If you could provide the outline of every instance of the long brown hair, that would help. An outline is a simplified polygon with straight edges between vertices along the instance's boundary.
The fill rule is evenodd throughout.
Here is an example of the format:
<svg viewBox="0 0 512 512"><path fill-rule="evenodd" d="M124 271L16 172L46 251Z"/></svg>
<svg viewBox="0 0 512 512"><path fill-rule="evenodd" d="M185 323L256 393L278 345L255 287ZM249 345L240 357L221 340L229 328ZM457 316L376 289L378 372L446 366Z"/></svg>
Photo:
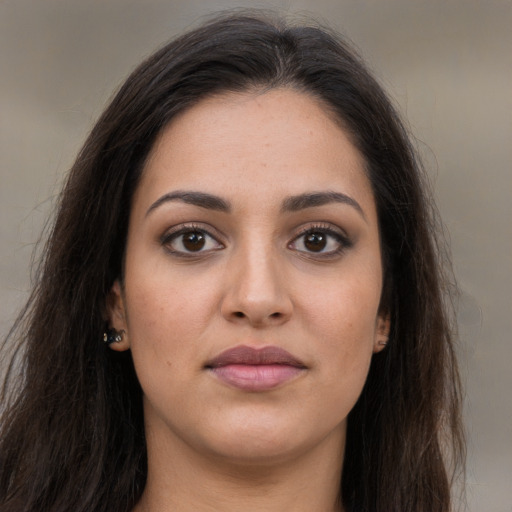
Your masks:
<svg viewBox="0 0 512 512"><path fill-rule="evenodd" d="M176 115L212 93L290 87L316 97L342 124L365 159L378 210L385 276L382 306L391 314L392 328L388 348L374 356L363 392L349 416L346 449L340 493L347 512L449 512L451 470L460 468L465 455L460 416L460 388L452 338L449 282L442 268L442 244L437 234L433 205L424 182L424 174L406 132L388 98L349 45L330 31L311 26L290 26L275 18L252 13L237 13L214 20L168 44L142 63L126 81L93 129L68 176L31 299L5 342L20 356L12 359L3 388L0 449L0 512L130 511L144 489L147 468L141 392L129 353L108 351L101 340L105 326L105 298L115 279L121 276L131 199L155 137Z"/></svg>

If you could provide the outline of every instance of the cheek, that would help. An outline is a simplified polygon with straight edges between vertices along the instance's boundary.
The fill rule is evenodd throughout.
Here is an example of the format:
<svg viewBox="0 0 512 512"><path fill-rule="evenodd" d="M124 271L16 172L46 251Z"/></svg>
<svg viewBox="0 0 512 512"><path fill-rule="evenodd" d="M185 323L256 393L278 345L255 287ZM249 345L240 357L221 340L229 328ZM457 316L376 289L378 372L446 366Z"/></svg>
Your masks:
<svg viewBox="0 0 512 512"><path fill-rule="evenodd" d="M345 279L333 280L309 295L301 304L304 313L303 317L308 330L317 340L316 344L318 364L323 364L326 378L325 382L326 388L330 386L341 394L348 393L348 400L356 400L366 379L374 347L380 296L379 279Z"/></svg>
<svg viewBox="0 0 512 512"><path fill-rule="evenodd" d="M215 311L215 291L213 286L196 286L193 280L180 279L178 275L168 276L160 271L152 274L136 275L132 273L133 279L126 283L127 324L133 356L136 366L142 372L147 367L151 372L164 362L169 366L177 366L177 362L191 357L201 340L206 327Z"/></svg>
<svg viewBox="0 0 512 512"><path fill-rule="evenodd" d="M366 341L372 344L375 331L381 292L379 279L359 279L351 277L337 279L333 277L314 289L309 286L309 292L302 294L300 308L304 311L303 315L306 322L314 326L329 340L335 340L342 345L348 347L351 341L359 343Z"/></svg>
<svg viewBox="0 0 512 512"><path fill-rule="evenodd" d="M136 288L130 289L128 283L126 292L128 311L128 320L127 325L129 332L132 356L137 375L145 397L155 406L165 404L162 414L166 408L175 413L187 407L181 392L182 384L187 378L184 367L193 372L198 364L194 357L197 352L198 342L201 337L201 319L198 314L205 311L197 294L184 294L185 288L176 283L172 287L165 281L139 280Z"/></svg>
<svg viewBox="0 0 512 512"><path fill-rule="evenodd" d="M140 327L153 331L157 334L159 330L169 332L169 328L178 328L193 329L199 326L211 312L215 300L216 288L213 275L204 276L199 272L192 273L173 268L164 259L164 263L152 261L146 263L132 264L131 274L128 268L126 274L131 278L126 282L125 291L129 319L133 329L139 331Z"/></svg>

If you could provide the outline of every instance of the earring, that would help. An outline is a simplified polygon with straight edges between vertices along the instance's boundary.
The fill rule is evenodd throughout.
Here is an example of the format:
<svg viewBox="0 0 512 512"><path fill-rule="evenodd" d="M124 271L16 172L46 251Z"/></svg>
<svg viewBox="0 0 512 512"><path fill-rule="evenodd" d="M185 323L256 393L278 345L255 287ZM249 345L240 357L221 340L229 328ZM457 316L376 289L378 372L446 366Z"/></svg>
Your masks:
<svg viewBox="0 0 512 512"><path fill-rule="evenodd" d="M112 343L116 343L121 342L123 338L124 330L117 331L116 329L112 328L108 328L104 333L103 338L103 342L107 345L111 345Z"/></svg>
<svg viewBox="0 0 512 512"><path fill-rule="evenodd" d="M387 346L389 340L387 339L389 338L384 338L386 339L379 340L378 343L379 346L383 347Z"/></svg>

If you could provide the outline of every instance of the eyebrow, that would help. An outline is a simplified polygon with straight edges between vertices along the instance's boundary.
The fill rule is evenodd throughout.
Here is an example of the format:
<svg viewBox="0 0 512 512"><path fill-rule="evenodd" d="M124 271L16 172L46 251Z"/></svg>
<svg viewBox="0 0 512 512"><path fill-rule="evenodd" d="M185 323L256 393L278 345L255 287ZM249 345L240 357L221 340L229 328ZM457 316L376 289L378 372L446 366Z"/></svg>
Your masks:
<svg viewBox="0 0 512 512"><path fill-rule="evenodd" d="M179 201L197 206L202 208L224 212L228 213L232 209L229 203L220 197L207 193L191 191L175 191L164 195L155 201L149 208L146 213L146 217L148 215L157 208L166 203L175 201Z"/></svg>
<svg viewBox="0 0 512 512"><path fill-rule="evenodd" d="M281 209L282 212L296 212L304 209L321 206L331 203L339 203L348 205L354 208L362 216L365 221L367 220L364 212L359 203L351 197L342 193L331 191L306 193L286 198L283 202ZM158 199L147 209L146 216L162 205L169 202L178 201L197 206L203 208L228 213L232 210L230 203L218 196L202 192L192 191L175 191L165 194Z"/></svg>
<svg viewBox="0 0 512 512"><path fill-rule="evenodd" d="M294 212L308 208L322 206L331 203L339 203L348 205L356 209L366 222L366 216L360 204L353 198L345 194L332 191L322 191L320 192L307 193L289 197L283 202L282 211L285 212Z"/></svg>

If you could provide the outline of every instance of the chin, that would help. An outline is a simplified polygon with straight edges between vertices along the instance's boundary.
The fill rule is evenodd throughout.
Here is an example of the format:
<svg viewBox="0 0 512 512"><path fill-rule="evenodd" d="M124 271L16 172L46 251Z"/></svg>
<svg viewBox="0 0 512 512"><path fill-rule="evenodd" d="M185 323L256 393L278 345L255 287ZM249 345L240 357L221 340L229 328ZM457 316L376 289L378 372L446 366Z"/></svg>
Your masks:
<svg viewBox="0 0 512 512"><path fill-rule="evenodd" d="M265 467L274 466L292 461L305 451L309 448L300 442L296 443L291 443L289 439L274 439L270 442L265 443L260 439L243 437L235 442L226 442L226 443L210 445L210 455L224 464L239 467Z"/></svg>
<svg viewBox="0 0 512 512"><path fill-rule="evenodd" d="M213 426L209 431L211 435L204 441L209 453L224 461L239 466L265 466L289 462L306 453L329 436L328 432L314 428L308 428L304 424L300 425L291 421L286 422L282 416L277 422L275 417L264 417L260 416L255 418L247 417L243 423L223 421L218 430L213 430Z"/></svg>

